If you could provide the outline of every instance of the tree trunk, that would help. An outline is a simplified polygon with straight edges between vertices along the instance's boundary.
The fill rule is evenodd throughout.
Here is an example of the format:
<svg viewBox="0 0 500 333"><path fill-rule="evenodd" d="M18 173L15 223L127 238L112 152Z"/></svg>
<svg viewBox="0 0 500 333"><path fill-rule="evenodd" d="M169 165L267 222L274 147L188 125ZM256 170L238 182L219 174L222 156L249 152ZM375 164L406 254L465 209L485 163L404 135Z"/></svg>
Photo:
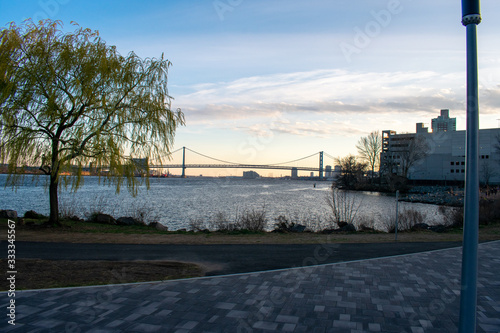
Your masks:
<svg viewBox="0 0 500 333"><path fill-rule="evenodd" d="M59 226L60 224L59 220L58 199L58 176L56 172L55 176L53 171L50 176L49 194L50 202L50 214L48 224L53 225Z"/></svg>
<svg viewBox="0 0 500 333"><path fill-rule="evenodd" d="M59 216L58 201L59 164L58 155L58 150L59 142L57 138L53 139L52 146L51 166L50 179L49 189L50 209L50 214L48 224L54 226L60 226Z"/></svg>

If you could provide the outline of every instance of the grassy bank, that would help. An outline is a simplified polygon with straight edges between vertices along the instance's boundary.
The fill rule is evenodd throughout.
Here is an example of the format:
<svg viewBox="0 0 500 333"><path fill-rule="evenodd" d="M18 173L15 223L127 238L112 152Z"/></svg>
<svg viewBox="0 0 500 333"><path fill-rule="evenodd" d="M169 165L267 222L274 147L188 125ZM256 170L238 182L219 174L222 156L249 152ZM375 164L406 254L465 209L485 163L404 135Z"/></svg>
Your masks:
<svg viewBox="0 0 500 333"><path fill-rule="evenodd" d="M296 233L256 232L240 231L220 232L167 231L163 231L147 226L123 226L102 224L80 221L62 220L62 227L49 227L43 226L44 220L26 220L25 223L33 222L33 225L16 225L16 241L59 242L86 243L114 243L137 244L294 244L335 243L362 243L393 242L396 235L389 233L373 231L337 232L328 234L308 232ZM428 230L398 232L398 241L404 242L441 241L462 241L462 230L459 226L439 233ZM480 225L480 240L500 240L500 224ZM0 239L7 240L7 219L0 219Z"/></svg>

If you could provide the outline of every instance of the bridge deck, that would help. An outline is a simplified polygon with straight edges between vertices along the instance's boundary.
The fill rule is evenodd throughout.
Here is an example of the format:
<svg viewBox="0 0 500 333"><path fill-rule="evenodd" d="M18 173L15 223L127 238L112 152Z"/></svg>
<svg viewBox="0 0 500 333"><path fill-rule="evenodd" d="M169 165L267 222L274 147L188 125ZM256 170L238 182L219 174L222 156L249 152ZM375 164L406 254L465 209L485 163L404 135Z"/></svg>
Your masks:
<svg viewBox="0 0 500 333"><path fill-rule="evenodd" d="M245 164L184 164L186 165L180 164L169 164L167 165L150 165L149 168L161 168L165 169L174 168L233 168L256 169L267 169L288 170L292 170L292 168L296 168L297 170L308 171L314 171L316 172L323 171L318 168L310 167L297 167L287 166L267 165Z"/></svg>

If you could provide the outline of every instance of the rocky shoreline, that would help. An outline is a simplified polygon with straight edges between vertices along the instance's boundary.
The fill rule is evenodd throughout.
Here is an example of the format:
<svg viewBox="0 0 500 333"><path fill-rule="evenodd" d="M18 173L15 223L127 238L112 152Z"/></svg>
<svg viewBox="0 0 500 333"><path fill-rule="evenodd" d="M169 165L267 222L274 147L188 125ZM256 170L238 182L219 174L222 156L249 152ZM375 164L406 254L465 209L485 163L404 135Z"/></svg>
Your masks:
<svg viewBox="0 0 500 333"><path fill-rule="evenodd" d="M459 207L463 206L464 200L464 188L450 187L422 186L418 186L410 189L408 193L401 195L399 200L402 201L414 203L420 203L433 204L437 205Z"/></svg>

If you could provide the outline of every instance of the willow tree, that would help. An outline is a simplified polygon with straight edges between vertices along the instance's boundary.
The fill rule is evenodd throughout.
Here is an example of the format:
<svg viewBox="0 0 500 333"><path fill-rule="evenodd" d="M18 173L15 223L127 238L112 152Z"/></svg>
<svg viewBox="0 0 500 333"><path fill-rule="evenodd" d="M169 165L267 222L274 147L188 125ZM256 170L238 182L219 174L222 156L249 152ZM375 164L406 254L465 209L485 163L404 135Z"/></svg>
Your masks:
<svg viewBox="0 0 500 333"><path fill-rule="evenodd" d="M18 26L14 23L0 30L0 158L3 163L8 163L10 173L14 174L19 167L38 166L49 178L50 215L49 224L59 224L58 189L64 172L71 172L77 176L71 178L73 189L77 189L80 184L82 168L89 165L106 171L105 175L113 181L118 192L125 179L129 189L134 193L137 189L137 180L133 177L138 165L133 158L148 158L159 162L169 154L177 127L184 124L184 117L180 109L171 110L171 98L167 90L167 75L170 62L163 57L142 59L132 52L125 56L120 55L114 46L108 46L99 36L98 32L82 28L73 22L74 31L65 33L61 21L44 20L36 24L29 20ZM11 176L9 180L14 186L20 178Z"/></svg>

